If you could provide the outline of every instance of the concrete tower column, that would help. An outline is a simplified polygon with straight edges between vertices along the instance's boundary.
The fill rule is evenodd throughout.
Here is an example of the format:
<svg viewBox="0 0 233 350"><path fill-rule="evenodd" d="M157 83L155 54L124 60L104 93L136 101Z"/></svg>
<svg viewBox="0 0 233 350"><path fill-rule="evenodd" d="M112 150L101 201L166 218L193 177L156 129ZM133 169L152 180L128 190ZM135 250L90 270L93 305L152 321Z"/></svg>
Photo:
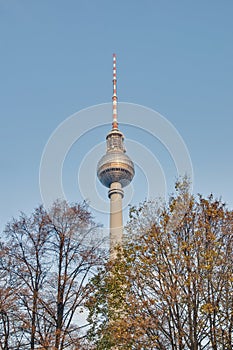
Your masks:
<svg viewBox="0 0 233 350"><path fill-rule="evenodd" d="M124 145L124 136L118 127L117 100L117 87L116 64L116 55L113 53L113 85L112 108L112 128L106 137L106 154L99 160L97 167L97 175L101 183L109 189L108 195L110 200L110 259L113 259L117 257L117 252L116 247L121 246L123 237L122 199L124 195L123 188L130 184L134 176L134 164L127 154Z"/></svg>
<svg viewBox="0 0 233 350"><path fill-rule="evenodd" d="M110 199L110 258L112 259L116 258L117 254L117 251L118 250L114 249L122 244L123 232L123 227L122 206L122 201L124 194L121 184L118 182L113 182L110 186L110 191L109 189L108 195Z"/></svg>

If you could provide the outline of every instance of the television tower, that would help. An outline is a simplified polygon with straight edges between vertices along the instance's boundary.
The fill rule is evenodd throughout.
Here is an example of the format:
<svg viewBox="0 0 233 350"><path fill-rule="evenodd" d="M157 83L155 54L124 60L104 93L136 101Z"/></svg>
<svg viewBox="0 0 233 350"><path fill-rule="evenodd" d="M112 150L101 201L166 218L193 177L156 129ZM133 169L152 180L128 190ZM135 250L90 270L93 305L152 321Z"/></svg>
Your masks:
<svg viewBox="0 0 233 350"><path fill-rule="evenodd" d="M122 205L122 201L124 194L123 187L127 186L132 180L135 174L134 165L130 158L125 154L126 150L124 146L124 137L123 133L119 131L118 126L117 101L118 101L117 94L116 60L116 54L113 54L113 85L112 108L112 128L106 137L106 154L99 160L97 167L97 175L101 183L105 186L109 188L108 195L110 202L110 258L112 259L116 257L116 253L115 249L117 246L122 244L123 232Z"/></svg>

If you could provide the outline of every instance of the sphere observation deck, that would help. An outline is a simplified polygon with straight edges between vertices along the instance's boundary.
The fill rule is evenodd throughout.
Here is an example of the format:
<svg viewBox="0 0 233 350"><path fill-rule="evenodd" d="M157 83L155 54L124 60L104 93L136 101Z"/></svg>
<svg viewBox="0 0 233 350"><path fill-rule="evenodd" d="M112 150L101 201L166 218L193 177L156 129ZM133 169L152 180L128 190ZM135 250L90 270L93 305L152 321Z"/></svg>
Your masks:
<svg viewBox="0 0 233 350"><path fill-rule="evenodd" d="M115 182L120 183L122 187L127 186L132 180L135 174L134 165L130 158L125 154L126 151L123 144L124 138L123 134L117 129L112 129L108 134L106 138L107 144L107 149L106 154L102 157L98 163L97 168L97 175L101 183L106 187L110 188L111 184Z"/></svg>

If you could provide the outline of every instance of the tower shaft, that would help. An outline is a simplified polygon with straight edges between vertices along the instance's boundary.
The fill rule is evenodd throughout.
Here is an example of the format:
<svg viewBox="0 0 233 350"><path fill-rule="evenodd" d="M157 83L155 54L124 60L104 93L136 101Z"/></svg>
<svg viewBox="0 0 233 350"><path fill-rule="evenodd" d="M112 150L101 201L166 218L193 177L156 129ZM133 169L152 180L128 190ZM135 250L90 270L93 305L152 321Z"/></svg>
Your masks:
<svg viewBox="0 0 233 350"><path fill-rule="evenodd" d="M121 246L122 245L123 233L123 228L122 205L122 201L124 193L123 192L121 184L119 182L115 182L111 184L110 189L108 193L108 195L110 199L110 259L115 259L117 256L117 252L116 248Z"/></svg>

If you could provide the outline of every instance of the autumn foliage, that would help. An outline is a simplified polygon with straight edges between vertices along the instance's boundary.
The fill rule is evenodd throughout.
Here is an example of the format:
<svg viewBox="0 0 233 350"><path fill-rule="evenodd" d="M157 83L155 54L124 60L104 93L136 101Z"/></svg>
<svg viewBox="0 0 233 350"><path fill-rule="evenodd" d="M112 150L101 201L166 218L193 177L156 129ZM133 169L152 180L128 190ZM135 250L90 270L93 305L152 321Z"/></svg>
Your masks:
<svg viewBox="0 0 233 350"><path fill-rule="evenodd" d="M64 350L119 350L233 350L233 212L226 207L224 203L211 195L206 198L200 195L195 197L189 193L187 180L176 184L176 193L171 196L167 204L158 201L144 202L138 207L130 207L130 219L126 229L123 245L117 248L116 257L103 265L106 258L102 243L96 236L96 226L85 203L80 205L70 205L65 202L56 202L49 212L40 206L30 215L21 214L20 219L13 219L6 227L0 243L0 350ZM88 307L89 315L81 315Z"/></svg>
<svg viewBox="0 0 233 350"><path fill-rule="evenodd" d="M171 196L168 205L163 205L153 202L146 202L137 208L131 207L131 218L127 228L127 233L123 248L119 249L117 259L108 263L90 283L90 290L91 296L87 304L90 311L89 320L92 324L89 335L93 349L103 349L194 350L233 350L233 212L227 209L223 203L211 196L204 198L200 195L196 198L190 195L187 188L187 183L177 183L175 195Z"/></svg>

